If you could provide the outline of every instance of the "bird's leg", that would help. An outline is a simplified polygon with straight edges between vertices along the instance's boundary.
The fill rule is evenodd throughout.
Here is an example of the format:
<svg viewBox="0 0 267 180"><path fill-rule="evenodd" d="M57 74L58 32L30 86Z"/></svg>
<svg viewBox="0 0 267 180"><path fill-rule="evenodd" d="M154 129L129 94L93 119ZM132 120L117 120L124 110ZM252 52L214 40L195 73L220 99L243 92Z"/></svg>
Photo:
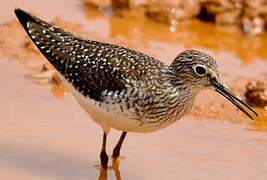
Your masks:
<svg viewBox="0 0 267 180"><path fill-rule="evenodd" d="M124 131L121 136L118 142L113 150L113 155L112 153L113 160L115 160L119 157L120 153L120 150L125 137L127 133L127 132Z"/></svg>
<svg viewBox="0 0 267 180"><path fill-rule="evenodd" d="M101 166L105 169L107 169L108 159L108 157L106 151L106 144L107 134L104 132L103 134L102 147L100 155L101 162Z"/></svg>

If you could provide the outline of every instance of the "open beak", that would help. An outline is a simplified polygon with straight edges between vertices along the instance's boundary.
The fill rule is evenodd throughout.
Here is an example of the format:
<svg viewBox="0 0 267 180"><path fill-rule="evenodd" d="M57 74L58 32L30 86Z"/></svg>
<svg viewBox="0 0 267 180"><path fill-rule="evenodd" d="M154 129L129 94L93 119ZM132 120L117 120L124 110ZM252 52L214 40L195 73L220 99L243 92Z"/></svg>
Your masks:
<svg viewBox="0 0 267 180"><path fill-rule="evenodd" d="M212 82L212 86L216 89L215 90L226 98L232 103L239 109L244 113L251 119L253 120L253 118L248 112L248 111L243 108L239 103L240 103L250 110L252 112L257 116L258 116L257 112L250 106L239 97L223 83L217 80L213 80Z"/></svg>

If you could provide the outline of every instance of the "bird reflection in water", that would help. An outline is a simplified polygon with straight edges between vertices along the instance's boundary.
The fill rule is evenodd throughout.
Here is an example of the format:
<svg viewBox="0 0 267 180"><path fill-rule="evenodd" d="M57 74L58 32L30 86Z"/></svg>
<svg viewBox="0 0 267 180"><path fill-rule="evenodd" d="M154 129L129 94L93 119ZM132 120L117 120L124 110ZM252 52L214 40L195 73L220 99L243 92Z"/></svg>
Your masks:
<svg viewBox="0 0 267 180"><path fill-rule="evenodd" d="M121 180L120 172L119 167L120 160L125 159L122 157L118 157L120 158L114 159L112 161L112 166L107 168L103 168L102 166L99 166L99 175L98 180L107 180L107 171L110 170L114 170L115 175L116 179L117 180Z"/></svg>

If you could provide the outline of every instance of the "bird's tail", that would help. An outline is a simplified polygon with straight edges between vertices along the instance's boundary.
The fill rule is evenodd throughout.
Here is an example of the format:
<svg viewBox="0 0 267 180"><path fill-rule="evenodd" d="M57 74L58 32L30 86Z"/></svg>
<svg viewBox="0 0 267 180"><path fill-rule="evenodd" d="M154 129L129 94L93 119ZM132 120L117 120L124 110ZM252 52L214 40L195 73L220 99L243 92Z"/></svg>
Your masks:
<svg viewBox="0 0 267 180"><path fill-rule="evenodd" d="M38 21L36 17L34 17L28 13L18 8L17 7L14 11L19 21L27 32L28 32L27 22L28 23L29 22L33 22L37 23Z"/></svg>
<svg viewBox="0 0 267 180"><path fill-rule="evenodd" d="M49 61L59 72L64 73L66 64L71 57L70 50L71 47L67 44L80 37L74 35L55 26L36 17L18 8L14 10L19 21L31 39L40 51Z"/></svg>

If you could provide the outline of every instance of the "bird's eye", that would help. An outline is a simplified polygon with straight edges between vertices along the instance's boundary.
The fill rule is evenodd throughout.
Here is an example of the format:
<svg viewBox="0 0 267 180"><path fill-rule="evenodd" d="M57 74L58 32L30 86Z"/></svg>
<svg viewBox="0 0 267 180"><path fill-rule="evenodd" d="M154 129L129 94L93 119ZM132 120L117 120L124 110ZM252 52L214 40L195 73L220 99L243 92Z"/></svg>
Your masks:
<svg viewBox="0 0 267 180"><path fill-rule="evenodd" d="M206 68L202 65L197 65L197 67L196 65L194 69L196 73L197 74L200 76L202 76L206 74Z"/></svg>

